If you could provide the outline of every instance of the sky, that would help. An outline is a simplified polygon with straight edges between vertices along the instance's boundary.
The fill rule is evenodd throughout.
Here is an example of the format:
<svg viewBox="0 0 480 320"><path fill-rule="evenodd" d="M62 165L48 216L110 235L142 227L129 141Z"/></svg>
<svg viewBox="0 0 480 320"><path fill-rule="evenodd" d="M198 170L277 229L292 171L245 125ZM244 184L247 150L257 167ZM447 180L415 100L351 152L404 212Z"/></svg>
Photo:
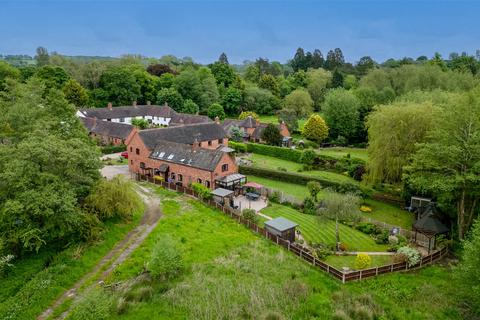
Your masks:
<svg viewBox="0 0 480 320"><path fill-rule="evenodd" d="M36 47L43 46L52 51L67 55L119 56L123 54L139 54L155 58L169 53L179 57L192 57L196 62L207 63L215 61L222 52L226 53L231 63L240 63L262 57L275 61L285 62L292 57L299 46L309 51L319 48L325 56L328 50L338 47L342 49L347 61L354 62L367 55L380 62L389 58L416 57L423 55L430 57L437 51L447 58L449 53L465 51L473 55L480 46L480 1L388 1L341 1L274 0L254 1L241 0L235 1L150 1L76 0L50 1L0 0L0 54L25 54L34 55Z"/></svg>

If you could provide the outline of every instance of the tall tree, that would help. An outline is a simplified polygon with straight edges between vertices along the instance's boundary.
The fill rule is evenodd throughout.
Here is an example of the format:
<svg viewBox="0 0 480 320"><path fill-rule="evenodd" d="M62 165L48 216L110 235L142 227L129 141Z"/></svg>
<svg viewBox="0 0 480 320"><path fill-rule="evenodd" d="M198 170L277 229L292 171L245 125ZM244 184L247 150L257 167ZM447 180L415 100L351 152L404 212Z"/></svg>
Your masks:
<svg viewBox="0 0 480 320"><path fill-rule="evenodd" d="M49 64L50 57L46 48L42 47L38 47L37 46L35 59L37 63L37 66L41 67Z"/></svg>
<svg viewBox="0 0 480 320"><path fill-rule="evenodd" d="M408 169L408 174L405 181L415 189L430 194L443 201L447 200L456 204L457 226L459 239L463 239L478 212L478 201L480 194L480 93L478 89L451 101L448 107L441 108L434 115L433 128L429 134L426 142L420 145L419 150L415 153L412 164Z"/></svg>
<svg viewBox="0 0 480 320"><path fill-rule="evenodd" d="M360 59L357 64L356 67L358 74L358 75L363 76L367 74L369 70L373 69L375 66L375 61L369 56L365 56L361 58Z"/></svg>
<svg viewBox="0 0 480 320"><path fill-rule="evenodd" d="M310 115L313 111L313 101L307 91L302 89L297 89L289 94L289 95L285 97L284 104L284 108L293 112L300 118L306 117Z"/></svg>
<svg viewBox="0 0 480 320"><path fill-rule="evenodd" d="M378 107L368 116L366 124L368 131L369 142L368 147L369 160L368 163L368 180L372 183L385 182L394 184L400 182L402 178L403 168L408 162L411 156L415 153L416 147L416 143L424 142L427 132L431 129L432 123L432 113L434 109L431 102L416 103L410 102L399 102L392 104Z"/></svg>
<svg viewBox="0 0 480 320"><path fill-rule="evenodd" d="M330 90L327 94L323 108L324 117L330 130L330 136L335 139L341 136L349 140L355 135L360 125L359 118L360 101L358 99L353 93L342 88Z"/></svg>
<svg viewBox="0 0 480 320"><path fill-rule="evenodd" d="M306 62L306 57L303 48L299 47L296 51L296 52L293 58L290 63L294 71L302 70L306 71L307 67Z"/></svg>
<svg viewBox="0 0 480 320"><path fill-rule="evenodd" d="M160 77L162 75L166 73L169 73L174 75L178 73L168 65L162 64L156 63L158 64L152 64L148 66L146 70L149 74Z"/></svg>
<svg viewBox="0 0 480 320"><path fill-rule="evenodd" d="M184 103L184 99L183 98L177 90L173 88L163 88L158 92L156 102L158 105L162 105L167 104L176 111L178 112L182 112Z"/></svg>
<svg viewBox="0 0 480 320"><path fill-rule="evenodd" d="M322 103L328 87L332 79L332 75L330 72L323 69L309 69L306 74L307 78L307 90L311 97L314 102L314 106L316 110L319 110Z"/></svg>
<svg viewBox="0 0 480 320"><path fill-rule="evenodd" d="M322 68L324 65L324 58L322 53L319 49L315 49L313 53L310 65L310 67L315 69Z"/></svg>
<svg viewBox="0 0 480 320"><path fill-rule="evenodd" d="M227 64L228 66L229 62L227 56L223 51L219 57L218 62L225 64Z"/></svg>
<svg viewBox="0 0 480 320"><path fill-rule="evenodd" d="M74 79L70 79L65 85L63 88L63 92L67 101L68 101L73 104L77 107L79 108L87 106L88 100L88 94L86 90L75 80Z"/></svg>

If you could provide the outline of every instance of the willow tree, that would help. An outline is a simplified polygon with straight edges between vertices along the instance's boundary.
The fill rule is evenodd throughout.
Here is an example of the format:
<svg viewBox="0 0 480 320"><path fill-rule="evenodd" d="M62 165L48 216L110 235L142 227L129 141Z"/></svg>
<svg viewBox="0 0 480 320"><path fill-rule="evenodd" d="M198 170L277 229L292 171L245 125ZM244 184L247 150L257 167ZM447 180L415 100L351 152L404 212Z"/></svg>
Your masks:
<svg viewBox="0 0 480 320"><path fill-rule="evenodd" d="M478 200L480 196L480 90L477 89L451 101L451 104L437 110L434 114L433 127L425 142L419 146L419 150L414 155L412 164L406 170L406 182L415 189L432 195L441 202L454 204L456 209L458 236L462 240L478 212Z"/></svg>
<svg viewBox="0 0 480 320"><path fill-rule="evenodd" d="M369 140L368 151L369 158L368 167L368 180L372 183L384 182L391 183L397 183L401 181L403 167L408 164L408 160L412 156L416 149L415 144L424 141L427 131L432 127L432 111L435 109L431 102L416 103L408 102L397 102L390 105L379 106L368 116L366 124L368 131Z"/></svg>

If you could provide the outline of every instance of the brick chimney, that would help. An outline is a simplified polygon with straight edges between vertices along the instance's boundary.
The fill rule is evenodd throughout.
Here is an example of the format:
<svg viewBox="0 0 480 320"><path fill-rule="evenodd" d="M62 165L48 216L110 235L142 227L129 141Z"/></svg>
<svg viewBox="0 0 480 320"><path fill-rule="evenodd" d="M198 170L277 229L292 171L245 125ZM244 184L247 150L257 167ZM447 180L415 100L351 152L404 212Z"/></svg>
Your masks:
<svg viewBox="0 0 480 320"><path fill-rule="evenodd" d="M112 103L110 102L108 102L107 107L109 110L112 110Z"/></svg>
<svg viewBox="0 0 480 320"><path fill-rule="evenodd" d="M136 108L137 108L137 101L136 100L132 102L132 106Z"/></svg>
<svg viewBox="0 0 480 320"><path fill-rule="evenodd" d="M215 122L216 124L220 124L220 120L218 116L215 117Z"/></svg>
<svg viewBox="0 0 480 320"><path fill-rule="evenodd" d="M198 144L198 140L195 136L195 138L193 142L191 150L194 152L196 152L199 147L198 145L199 143Z"/></svg>

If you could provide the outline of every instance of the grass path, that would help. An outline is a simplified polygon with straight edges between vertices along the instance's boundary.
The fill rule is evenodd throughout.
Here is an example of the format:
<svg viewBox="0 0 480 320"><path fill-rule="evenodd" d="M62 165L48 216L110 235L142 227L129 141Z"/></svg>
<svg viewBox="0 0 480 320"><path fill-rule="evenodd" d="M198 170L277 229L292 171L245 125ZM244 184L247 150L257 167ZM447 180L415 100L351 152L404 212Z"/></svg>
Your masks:
<svg viewBox="0 0 480 320"><path fill-rule="evenodd" d="M90 272L86 274L61 296L53 302L53 304L38 316L36 320L44 320L52 317L63 319L67 316L73 301L78 300L80 292L84 286L89 286L82 291L87 292L97 285L98 282L102 281L138 247L153 230L161 216L159 205L159 199L148 194L152 191L141 187L139 194L143 199L145 203L145 212L141 220L140 225L128 233L122 241L120 242L101 259ZM63 305L68 303L68 307L57 317L55 317L55 311Z"/></svg>

